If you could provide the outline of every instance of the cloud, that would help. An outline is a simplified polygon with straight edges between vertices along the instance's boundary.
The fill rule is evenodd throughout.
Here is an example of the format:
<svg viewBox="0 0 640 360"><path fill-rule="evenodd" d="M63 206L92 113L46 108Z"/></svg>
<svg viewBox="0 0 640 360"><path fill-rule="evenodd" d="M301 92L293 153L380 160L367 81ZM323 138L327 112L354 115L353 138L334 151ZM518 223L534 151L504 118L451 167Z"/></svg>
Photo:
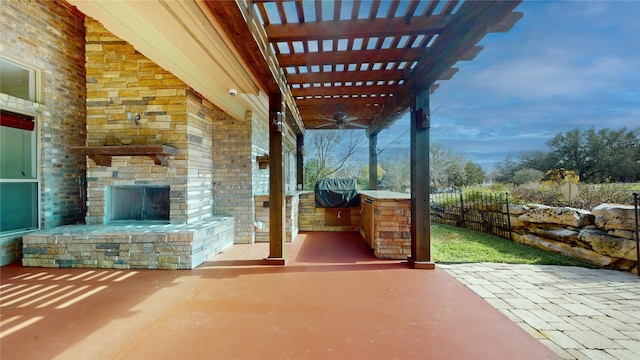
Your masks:
<svg viewBox="0 0 640 360"><path fill-rule="evenodd" d="M524 12L524 17L507 33L490 34L480 42L486 48L472 61L455 64L461 70L450 80L440 82L440 87L431 97L432 122L431 143L438 142L479 164L489 172L508 155L516 156L523 151L547 150L546 142L556 134L578 128L640 128L640 12L640 1L525 1L515 10ZM408 113L395 124L381 133L377 144L386 145L409 128ZM409 137L408 133L388 148L408 153Z"/></svg>

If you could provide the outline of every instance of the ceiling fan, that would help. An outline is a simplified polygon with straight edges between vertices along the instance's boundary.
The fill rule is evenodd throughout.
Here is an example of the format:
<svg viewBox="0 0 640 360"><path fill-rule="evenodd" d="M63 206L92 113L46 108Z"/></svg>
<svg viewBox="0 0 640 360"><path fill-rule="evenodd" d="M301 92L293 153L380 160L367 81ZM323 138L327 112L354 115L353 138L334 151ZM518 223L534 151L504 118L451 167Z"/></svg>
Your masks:
<svg viewBox="0 0 640 360"><path fill-rule="evenodd" d="M353 123L351 122L359 117L349 116L343 110L343 104L338 104L338 110L333 114L331 118L319 115L319 118L325 120L329 121L331 123L324 124L316 127L316 129L334 125L339 129L343 129L348 126L366 129L369 127L363 124Z"/></svg>

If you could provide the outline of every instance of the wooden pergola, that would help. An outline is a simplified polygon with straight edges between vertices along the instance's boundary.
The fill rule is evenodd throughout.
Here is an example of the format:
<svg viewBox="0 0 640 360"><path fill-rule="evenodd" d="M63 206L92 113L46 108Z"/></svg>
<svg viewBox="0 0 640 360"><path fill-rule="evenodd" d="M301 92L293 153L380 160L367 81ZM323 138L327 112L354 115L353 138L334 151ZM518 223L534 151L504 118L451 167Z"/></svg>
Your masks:
<svg viewBox="0 0 640 360"><path fill-rule="evenodd" d="M270 132L270 206L271 252L269 258L284 263L284 191L282 161L282 135L277 121L286 119L299 131L298 142L301 149L304 129L365 129L370 143L370 188L375 189L377 176L376 139L379 132L390 125L409 109L411 113L411 181L412 211L411 220L412 254L408 261L415 267L431 268L429 217L429 164L428 156L430 119L429 94L437 88L437 81L449 79L459 70L453 65L462 60L472 60L483 48L478 43L487 33L508 31L522 17L522 13L513 11L521 1L365 1L308 1L238 0L233 3L211 0L205 3L229 35L233 36L235 46L269 94L271 127Z"/></svg>
<svg viewBox="0 0 640 360"><path fill-rule="evenodd" d="M298 183L302 183L304 135L306 129L363 129L369 139L370 189L377 189L377 135L407 111L411 110L411 228L412 254L410 260L417 267L431 267L429 221L429 129L430 125L429 96L438 86L437 81L451 78L458 70L453 66L460 60L472 60L483 48L477 44L487 33L508 31L523 15L513 11L521 1L469 0L337 0L333 1L291 0L198 0L141 2L133 0L113 1L68 0L84 13L96 19L117 36L134 45L137 50L185 82L232 117L243 118L248 110L269 118L270 224L270 259L276 263L284 263L285 255L284 207L285 191L283 157L283 129L291 129L297 136L298 162ZM235 87L242 96L229 96Z"/></svg>

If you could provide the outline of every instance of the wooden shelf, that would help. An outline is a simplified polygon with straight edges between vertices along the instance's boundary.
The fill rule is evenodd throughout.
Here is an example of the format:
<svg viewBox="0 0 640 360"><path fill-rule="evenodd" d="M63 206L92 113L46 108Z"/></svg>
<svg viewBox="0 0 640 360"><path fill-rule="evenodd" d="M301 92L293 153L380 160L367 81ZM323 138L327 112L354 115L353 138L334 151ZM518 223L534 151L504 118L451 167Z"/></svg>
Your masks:
<svg viewBox="0 0 640 360"><path fill-rule="evenodd" d="M258 162L259 168L260 169L265 169L268 167L270 160L270 159L269 155L263 155L261 156L256 156L256 161Z"/></svg>
<svg viewBox="0 0 640 360"><path fill-rule="evenodd" d="M69 147L72 153L79 154L85 154L99 166L111 166L111 161L113 156L147 156L153 159L156 165L168 166L168 161L167 156L179 154L179 149L169 146L164 145L150 146L143 145L137 146L81 146Z"/></svg>

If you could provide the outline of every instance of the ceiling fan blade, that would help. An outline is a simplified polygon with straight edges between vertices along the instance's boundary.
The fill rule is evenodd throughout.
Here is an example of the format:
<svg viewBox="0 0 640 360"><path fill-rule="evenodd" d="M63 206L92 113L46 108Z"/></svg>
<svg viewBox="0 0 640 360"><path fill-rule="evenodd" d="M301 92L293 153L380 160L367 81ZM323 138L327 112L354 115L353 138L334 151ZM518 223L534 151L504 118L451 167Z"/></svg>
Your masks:
<svg viewBox="0 0 640 360"><path fill-rule="evenodd" d="M322 120L329 121L336 123L338 121L333 118L326 117L319 115L318 118Z"/></svg>
<svg viewBox="0 0 640 360"><path fill-rule="evenodd" d="M342 120L346 122L347 122L355 120L359 119L357 118L359 117L351 116L349 117L347 117Z"/></svg>
<svg viewBox="0 0 640 360"><path fill-rule="evenodd" d="M366 125L355 123L348 123L347 126L350 126L359 128L363 129L367 129L370 128Z"/></svg>
<svg viewBox="0 0 640 360"><path fill-rule="evenodd" d="M314 129L318 129L330 126L331 126L335 125L332 123L328 123L326 124L320 125L315 127Z"/></svg>

